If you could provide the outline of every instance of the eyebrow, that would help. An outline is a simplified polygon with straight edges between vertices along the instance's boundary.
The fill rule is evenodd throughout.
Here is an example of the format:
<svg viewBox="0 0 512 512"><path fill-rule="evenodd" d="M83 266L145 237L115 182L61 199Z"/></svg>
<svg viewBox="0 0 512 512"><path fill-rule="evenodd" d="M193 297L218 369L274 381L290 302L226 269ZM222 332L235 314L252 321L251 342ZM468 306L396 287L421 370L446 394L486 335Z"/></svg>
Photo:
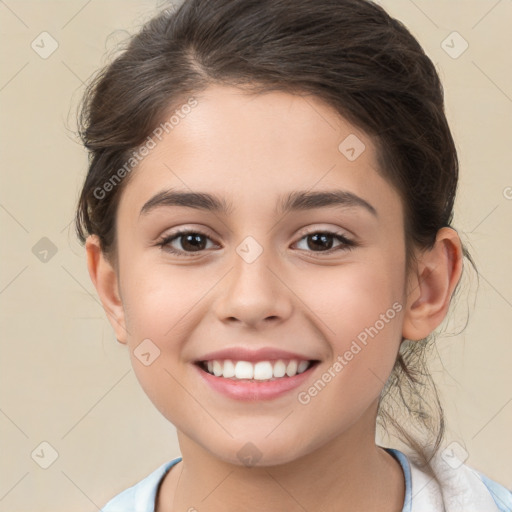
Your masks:
<svg viewBox="0 0 512 512"><path fill-rule="evenodd" d="M339 206L346 208L358 207L365 209L374 216L379 217L376 209L364 199L351 192L343 190L313 191L294 191L281 198L274 213L279 215L293 211L306 210L324 207ZM155 195L144 204L140 212L139 217L159 207L180 206L229 215L233 210L232 204L225 201L224 199L208 193L196 192L188 192L173 190L163 190Z"/></svg>

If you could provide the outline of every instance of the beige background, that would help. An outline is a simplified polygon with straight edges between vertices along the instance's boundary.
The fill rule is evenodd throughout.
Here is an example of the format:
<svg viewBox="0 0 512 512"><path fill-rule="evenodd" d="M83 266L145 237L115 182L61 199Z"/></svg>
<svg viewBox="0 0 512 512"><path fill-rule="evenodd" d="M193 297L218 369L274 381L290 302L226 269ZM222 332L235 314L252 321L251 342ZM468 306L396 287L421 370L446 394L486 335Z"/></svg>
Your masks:
<svg viewBox="0 0 512 512"><path fill-rule="evenodd" d="M86 156L73 134L75 107L91 74L108 60L106 54L121 37L136 30L155 11L157 1L96 0L38 1L0 1L2 39L0 87L2 168L0 195L1 254L0 289L1 324L0 429L2 444L0 462L0 511L93 512L111 497L179 453L174 428L157 412L137 384L124 346L117 344L88 276L84 251L74 237L72 221L78 193L86 171ZM470 321L463 333L438 340L439 360L434 366L450 427L445 444L456 442L469 453L467 463L512 489L512 399L510 322L512 318L511 233L512 209L512 35L512 2L508 0L387 0L379 2L413 32L439 69L445 86L448 117L460 152L461 180L454 224L473 253L482 275L477 295L475 277L466 280L447 332L456 333L463 327L469 309ZM459 58L451 58L440 45L455 30L470 44ZM44 60L30 45L45 30L59 43L54 53ZM41 262L40 241L45 236L58 250ZM51 448L38 446L45 440L59 455L47 470L38 465L51 462ZM460 50L461 41L451 38L454 51Z"/></svg>

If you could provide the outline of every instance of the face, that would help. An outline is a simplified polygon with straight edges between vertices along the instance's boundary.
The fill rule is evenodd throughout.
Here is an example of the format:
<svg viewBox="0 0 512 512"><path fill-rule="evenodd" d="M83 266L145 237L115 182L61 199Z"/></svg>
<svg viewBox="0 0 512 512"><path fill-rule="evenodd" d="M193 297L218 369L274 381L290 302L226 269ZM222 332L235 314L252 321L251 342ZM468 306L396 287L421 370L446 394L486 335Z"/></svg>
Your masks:
<svg viewBox="0 0 512 512"><path fill-rule="evenodd" d="M197 105L151 150L135 171L121 196L117 218L120 292L129 349L137 378L156 407L185 435L204 450L225 461L241 464L244 450L257 450L268 465L287 462L309 453L349 431L374 405L391 371L401 341L405 277L405 249L402 205L397 191L379 175L375 147L367 135L344 120L318 99L273 92L255 96L234 88L214 86L197 97ZM213 202L179 203L160 194L164 192L212 194L225 209L211 209ZM227 360L232 360L239 379L208 374L208 370L234 372ZM332 193L315 199L295 201L301 193L311 194ZM295 376L293 359L304 362ZM251 371L258 373L257 381L247 382Z"/></svg>

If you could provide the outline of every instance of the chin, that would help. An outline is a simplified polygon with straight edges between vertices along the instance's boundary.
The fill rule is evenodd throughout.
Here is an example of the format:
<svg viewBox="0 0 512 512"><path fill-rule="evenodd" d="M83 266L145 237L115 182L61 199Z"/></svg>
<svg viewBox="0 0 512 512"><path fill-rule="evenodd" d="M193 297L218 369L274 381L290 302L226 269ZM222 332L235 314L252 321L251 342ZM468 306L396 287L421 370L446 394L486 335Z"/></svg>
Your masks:
<svg viewBox="0 0 512 512"><path fill-rule="evenodd" d="M216 443L212 447L210 438L207 444L202 444L213 456L226 463L242 467L260 467L275 466L289 463L305 455L304 445L294 441L292 437L288 437L286 442L276 437L276 439L265 438L265 435L255 436L251 437L247 435L238 440L229 438L225 439L223 443Z"/></svg>

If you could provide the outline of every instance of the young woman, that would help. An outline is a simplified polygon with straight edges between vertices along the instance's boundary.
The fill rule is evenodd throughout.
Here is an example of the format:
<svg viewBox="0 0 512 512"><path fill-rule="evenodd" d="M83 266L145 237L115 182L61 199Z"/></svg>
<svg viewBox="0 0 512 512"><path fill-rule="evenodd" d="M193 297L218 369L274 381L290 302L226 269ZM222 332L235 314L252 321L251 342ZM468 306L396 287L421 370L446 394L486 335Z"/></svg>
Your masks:
<svg viewBox="0 0 512 512"><path fill-rule="evenodd" d="M444 112L442 87L433 64L406 28L377 5L365 0L187 0L176 12L166 11L154 18L132 39L127 50L99 75L84 98L82 137L92 158L77 210L77 233L86 246L89 272L119 341L127 345L138 380L159 411L177 428L181 455L107 503L103 512L254 511L504 512L512 509L512 492L464 464L450 447L443 450L443 417L431 378L425 370L425 354L446 314L462 273L464 258L473 263L451 222L458 177L457 155ZM396 432L410 452L376 444L378 423Z"/></svg>

